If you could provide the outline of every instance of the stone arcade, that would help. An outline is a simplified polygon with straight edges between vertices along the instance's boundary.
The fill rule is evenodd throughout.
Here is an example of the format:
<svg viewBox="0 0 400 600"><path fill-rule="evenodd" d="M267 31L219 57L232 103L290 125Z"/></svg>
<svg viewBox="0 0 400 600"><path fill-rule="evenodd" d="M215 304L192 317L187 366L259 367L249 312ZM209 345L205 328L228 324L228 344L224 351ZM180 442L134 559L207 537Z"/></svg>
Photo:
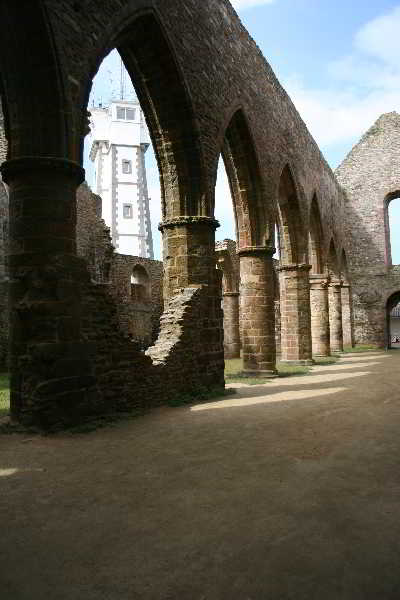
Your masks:
<svg viewBox="0 0 400 600"><path fill-rule="evenodd" d="M70 425L100 415L121 411L142 411L178 394L200 395L205 388L224 389L223 320L221 306L221 284L224 277L225 351L237 356L240 339L245 371L258 375L275 376L277 330L280 334L281 360L309 365L313 353L326 356L353 341L350 285L354 276L349 238L348 202L342 187L348 180L341 165L338 182L283 88L227 0L109 0L102 2L91 0L33 0L24 3L25 19L20 19L20 6L8 0L0 4L3 33L0 43L1 91L8 151L0 171L9 193L9 251L11 411L14 420L50 429ZM163 287L164 310L155 342L144 354L122 333L119 325L126 316L112 291L110 272L132 271L143 264L115 265L100 224L97 251L105 260L91 262L79 232L79 187L85 178L82 163L83 140L87 130L86 107L93 78L103 58L116 47L135 85L158 161L162 191ZM220 269L216 269L214 195L217 166L222 153L231 188L237 227L237 256L229 244L216 248ZM149 293L140 267L132 281L131 294ZM273 260L276 224L279 231L280 261L277 275ZM277 310L276 279L279 277L280 310ZM275 328L275 315L280 315L279 327Z"/></svg>

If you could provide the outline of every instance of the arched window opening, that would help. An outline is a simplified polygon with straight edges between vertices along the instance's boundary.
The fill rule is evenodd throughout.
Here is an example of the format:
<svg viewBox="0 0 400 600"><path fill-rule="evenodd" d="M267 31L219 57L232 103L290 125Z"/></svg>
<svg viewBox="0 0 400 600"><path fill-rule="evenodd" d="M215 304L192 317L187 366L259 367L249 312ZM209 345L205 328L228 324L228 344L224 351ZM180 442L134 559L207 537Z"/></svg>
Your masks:
<svg viewBox="0 0 400 600"><path fill-rule="evenodd" d="M387 347L393 349L400 348L400 291L397 291L388 298L386 306L387 328Z"/></svg>
<svg viewBox="0 0 400 600"><path fill-rule="evenodd" d="M340 278L340 273L338 260L335 246L333 238L330 243L328 257L328 267L329 275L332 279L336 279L336 280Z"/></svg>
<svg viewBox="0 0 400 600"><path fill-rule="evenodd" d="M386 199L385 222L386 248L386 262L388 266L393 265L400 265L400 237L398 233L400 230L400 192L396 192L389 195Z"/></svg>
<svg viewBox="0 0 400 600"><path fill-rule="evenodd" d="M299 263L304 260L304 252L302 247L303 233L302 221L297 194L293 178L288 166L286 166L282 173L279 185L278 197L279 223L280 260L281 264L290 264Z"/></svg>
<svg viewBox="0 0 400 600"><path fill-rule="evenodd" d="M140 265L136 265L132 272L131 279L131 297L132 301L137 302L149 302L151 299L151 284L149 276L145 268Z"/></svg>
<svg viewBox="0 0 400 600"><path fill-rule="evenodd" d="M238 110L234 115L226 131L222 149L222 155L228 178L233 202L238 244L240 248L251 246L263 246L271 242L270 237L267 203L265 197L265 192L254 144L248 124L242 111Z"/></svg>
<svg viewBox="0 0 400 600"><path fill-rule="evenodd" d="M90 133L85 140L84 164L90 189L101 198L101 215L109 230L113 246L119 254L138 256L151 259L161 257L161 239L157 226L161 219L161 199L160 178L155 154L144 113L137 97L136 91L117 50L113 50L103 61L94 79L88 107L90 114Z"/></svg>
<svg viewBox="0 0 400 600"><path fill-rule="evenodd" d="M311 205L309 227L309 262L311 266L311 274L319 274L323 272L322 250L323 238L321 222L320 213L316 196L314 196Z"/></svg>
<svg viewBox="0 0 400 600"><path fill-rule="evenodd" d="M220 157L218 164L217 176L215 190L215 218L219 221L220 226L216 231L216 241L229 240L233 240L236 244L237 240L237 226L233 200L231 186L222 157Z"/></svg>

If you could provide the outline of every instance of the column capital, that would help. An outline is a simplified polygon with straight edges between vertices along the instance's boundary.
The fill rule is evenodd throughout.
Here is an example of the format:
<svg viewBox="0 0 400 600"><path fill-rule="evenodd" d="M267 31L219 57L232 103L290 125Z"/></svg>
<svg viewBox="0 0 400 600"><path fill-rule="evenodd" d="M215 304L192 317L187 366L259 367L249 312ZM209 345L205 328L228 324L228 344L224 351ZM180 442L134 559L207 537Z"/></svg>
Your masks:
<svg viewBox="0 0 400 600"><path fill-rule="evenodd" d="M338 279L331 279L328 285L333 288L334 287L342 287L343 281L343 280L336 278Z"/></svg>
<svg viewBox="0 0 400 600"><path fill-rule="evenodd" d="M325 289L327 288L329 284L329 277L322 274L310 274L309 277L311 289Z"/></svg>
<svg viewBox="0 0 400 600"><path fill-rule="evenodd" d="M223 292L223 297L235 297L239 296L239 292Z"/></svg>
<svg viewBox="0 0 400 600"><path fill-rule="evenodd" d="M285 264L278 267L278 271L282 272L289 271L310 271L312 267L311 265L304 263L288 263L290 264Z"/></svg>
<svg viewBox="0 0 400 600"><path fill-rule="evenodd" d="M341 287L345 289L350 289L351 285L350 287L350 283L343 281L342 280Z"/></svg>
<svg viewBox="0 0 400 600"><path fill-rule="evenodd" d="M206 226L216 230L220 225L219 221L212 217L204 216L179 216L172 219L168 219L163 221L157 226L160 231L176 227L187 226Z"/></svg>
<svg viewBox="0 0 400 600"><path fill-rule="evenodd" d="M258 256L263 255L268 257L272 257L275 254L276 250L274 247L268 246L247 246L238 249L236 253L240 256Z"/></svg>
<svg viewBox="0 0 400 600"><path fill-rule="evenodd" d="M77 163L63 158L53 157L27 156L9 160L3 163L0 168L1 174L4 182L8 184L20 176L28 173L43 172L48 172L62 174L75 180L77 185L81 184L85 179L85 170Z"/></svg>

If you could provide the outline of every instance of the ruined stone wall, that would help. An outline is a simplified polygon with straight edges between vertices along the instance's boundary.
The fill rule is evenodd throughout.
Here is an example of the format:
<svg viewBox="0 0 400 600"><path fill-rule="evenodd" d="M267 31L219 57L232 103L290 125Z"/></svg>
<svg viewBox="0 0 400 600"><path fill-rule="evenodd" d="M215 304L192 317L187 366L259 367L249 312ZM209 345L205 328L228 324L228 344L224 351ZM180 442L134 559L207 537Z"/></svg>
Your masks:
<svg viewBox="0 0 400 600"><path fill-rule="evenodd" d="M105 224L101 217L101 198L92 192L86 182L78 188L76 197L77 203L77 219L76 228L77 254L85 259L93 281L100 283L107 283L110 279L111 266L115 256L114 248L112 245L109 229Z"/></svg>
<svg viewBox="0 0 400 600"><path fill-rule="evenodd" d="M232 154L234 180L236 214L241 215L241 249L273 245L271 225L276 221L279 182L286 165L291 172L299 206L296 229L306 234L310 202L316 193L320 207L324 243L328 245L333 235L339 254L345 244L343 194L325 160L285 91L227 0L82 0L36 0L24 4L24 20L14 1L0 2L0 16L4 25L0 43L4 96L11 103L7 108L11 161L2 169L11 187L13 217L13 265L9 272L14 286L12 320L14 324L13 379L14 416L45 417L47 408L59 412L77 411L100 412L103 400L112 407L131 394L140 383L122 389L123 367L116 361L124 359L125 342L117 327L108 345L107 302L115 311L112 324L117 317L112 297L89 281L74 255L74 192L76 183L82 181L81 160L88 97L93 77L103 57L117 46L132 77L145 113L161 172L165 267L164 294L166 301L179 297L176 305L165 305L170 318L163 323L153 359L161 365L174 365L171 372L185 374L186 382L171 381L167 372L163 385L198 387L202 383L222 385L223 377L221 294L216 282L213 209L216 170L222 147ZM83 375L81 361L73 358L77 345L93 355L84 367L95 365L91 377ZM169 337L182 318L189 328L180 330L173 345ZM48 367L48 355L63 354L62 362ZM273 316L271 286L263 295ZM126 365L136 364L130 345L126 353ZM145 374L145 358L139 352L138 365ZM70 295L77 277L83 288ZM201 290L186 298L185 289ZM18 318L25 318L26 328L18 327ZM96 405L95 387L101 392ZM269 363L274 354L270 343ZM32 233L32 218L37 226ZM46 348L41 347L46 335Z"/></svg>
<svg viewBox="0 0 400 600"><path fill-rule="evenodd" d="M346 193L346 214L345 229L349 244L347 259L349 273L352 286L355 336L356 343L374 344L384 348L387 342L386 303L391 294L400 290L400 267L391 264L387 212L388 199L400 192L400 115L393 112L382 115L361 139L337 169L336 176Z"/></svg>
<svg viewBox="0 0 400 600"><path fill-rule="evenodd" d="M163 311L163 296L162 289L163 267L162 262L140 257L119 254L115 254L111 270L111 279L112 285L110 291L116 301L121 331L126 332L143 350L155 342L160 328L160 317ZM149 293L147 298L136 298L131 284L131 276L138 265L146 271L149 282Z"/></svg>

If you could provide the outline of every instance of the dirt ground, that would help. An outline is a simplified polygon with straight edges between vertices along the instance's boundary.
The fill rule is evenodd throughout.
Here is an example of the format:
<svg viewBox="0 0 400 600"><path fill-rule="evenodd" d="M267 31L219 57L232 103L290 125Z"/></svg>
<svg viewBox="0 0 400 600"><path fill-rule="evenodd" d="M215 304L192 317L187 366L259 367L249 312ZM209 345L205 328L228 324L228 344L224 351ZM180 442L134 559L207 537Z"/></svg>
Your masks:
<svg viewBox="0 0 400 600"><path fill-rule="evenodd" d="M169 408L92 433L46 437L18 435L0 437L0 599L9 600L400 600L400 351L345 355L337 364L315 367L311 375L272 380L263 385L232 384L239 392L220 401L191 407Z"/></svg>

